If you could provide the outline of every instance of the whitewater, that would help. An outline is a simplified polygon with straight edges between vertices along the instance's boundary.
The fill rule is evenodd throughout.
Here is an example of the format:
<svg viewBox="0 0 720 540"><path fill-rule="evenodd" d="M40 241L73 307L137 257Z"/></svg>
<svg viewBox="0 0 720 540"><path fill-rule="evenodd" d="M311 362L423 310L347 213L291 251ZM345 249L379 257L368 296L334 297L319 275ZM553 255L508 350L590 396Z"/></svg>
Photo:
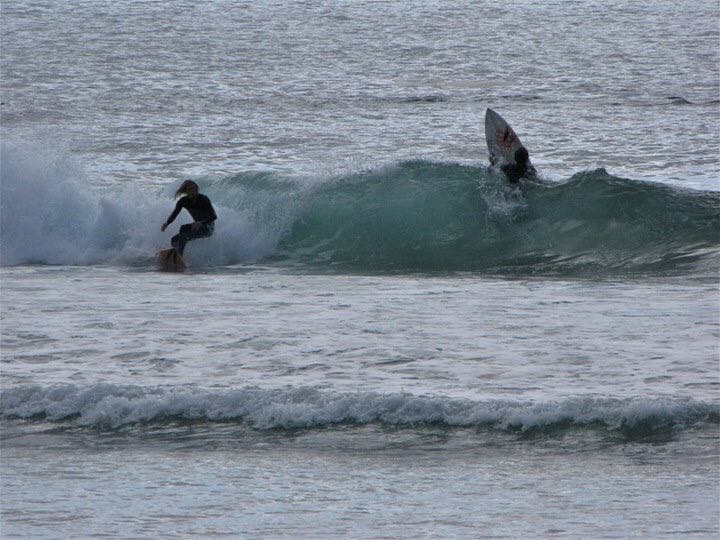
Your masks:
<svg viewBox="0 0 720 540"><path fill-rule="evenodd" d="M625 3L373 3L99 2L67 4L25 0L2 6L0 17L0 537L214 538L219 536L288 538L669 537L716 538L720 531L720 290L720 125L718 4L708 1L630 6ZM173 192L186 177L196 180L219 214L213 237L188 243L186 274L157 273L154 256L190 217L182 213L164 234L159 228L174 207ZM486 106L503 114L527 146L541 177L514 190L488 163L482 125Z"/></svg>

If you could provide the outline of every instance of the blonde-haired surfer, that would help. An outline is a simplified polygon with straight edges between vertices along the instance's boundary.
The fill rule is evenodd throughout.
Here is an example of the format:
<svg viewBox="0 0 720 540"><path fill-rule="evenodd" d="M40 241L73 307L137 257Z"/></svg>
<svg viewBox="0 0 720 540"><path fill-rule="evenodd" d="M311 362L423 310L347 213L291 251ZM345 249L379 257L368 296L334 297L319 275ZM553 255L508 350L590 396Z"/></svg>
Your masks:
<svg viewBox="0 0 720 540"><path fill-rule="evenodd" d="M178 254L182 256L187 242L199 238L212 236L214 229L214 223L217 217L211 202L207 196L200 194L198 185L193 180L185 180L175 193L175 197L183 196L179 199L173 212L161 227L162 232L172 223L183 208L189 212L194 221L192 224L185 224L180 227L179 233L171 239L171 244Z"/></svg>

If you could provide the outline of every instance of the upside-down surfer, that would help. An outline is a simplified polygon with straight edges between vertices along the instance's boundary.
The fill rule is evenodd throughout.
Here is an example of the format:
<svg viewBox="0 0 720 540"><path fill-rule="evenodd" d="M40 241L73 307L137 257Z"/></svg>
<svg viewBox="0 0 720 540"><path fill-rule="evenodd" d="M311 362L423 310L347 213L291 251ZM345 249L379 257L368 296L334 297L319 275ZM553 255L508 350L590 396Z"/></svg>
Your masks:
<svg viewBox="0 0 720 540"><path fill-rule="evenodd" d="M178 234L172 237L171 244L178 254L182 256L187 242L199 238L212 236L214 229L214 223L217 217L211 202L207 196L200 194L198 185L190 180L186 180L181 185L173 197L180 197L173 212L161 227L162 232L173 222L183 208L189 212L194 221L190 224L185 224L181 226Z"/></svg>

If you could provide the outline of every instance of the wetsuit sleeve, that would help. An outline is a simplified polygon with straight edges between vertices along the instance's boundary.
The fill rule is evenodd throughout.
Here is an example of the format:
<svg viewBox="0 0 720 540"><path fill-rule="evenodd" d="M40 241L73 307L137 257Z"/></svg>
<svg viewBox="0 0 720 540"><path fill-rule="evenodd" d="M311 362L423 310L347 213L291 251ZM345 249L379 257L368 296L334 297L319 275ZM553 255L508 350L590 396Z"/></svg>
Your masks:
<svg viewBox="0 0 720 540"><path fill-rule="evenodd" d="M166 222L167 224L171 224L176 218L177 216L183 208L182 199L178 201L174 210L168 218Z"/></svg>

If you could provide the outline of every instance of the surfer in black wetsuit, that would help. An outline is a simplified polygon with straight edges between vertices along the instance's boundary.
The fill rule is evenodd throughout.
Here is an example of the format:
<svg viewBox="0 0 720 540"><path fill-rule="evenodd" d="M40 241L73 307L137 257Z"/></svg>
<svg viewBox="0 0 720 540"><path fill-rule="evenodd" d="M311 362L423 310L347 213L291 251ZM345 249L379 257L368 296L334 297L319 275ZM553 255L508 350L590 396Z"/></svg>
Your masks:
<svg viewBox="0 0 720 540"><path fill-rule="evenodd" d="M164 231L172 223L183 208L189 212L194 221L190 224L185 224L180 227L179 233L172 238L171 242L174 249L182 256L187 242L194 239L211 236L214 231L214 223L217 218L216 214L209 198L199 192L198 184L190 180L185 180L175 194L175 197L184 196L178 200L175 209L160 229Z"/></svg>
<svg viewBox="0 0 720 540"><path fill-rule="evenodd" d="M515 163L503 165L501 169L511 184L518 184L521 178L532 178L537 174L533 166L528 164L529 160L529 154L527 150L524 146L522 146L516 150L514 156Z"/></svg>

